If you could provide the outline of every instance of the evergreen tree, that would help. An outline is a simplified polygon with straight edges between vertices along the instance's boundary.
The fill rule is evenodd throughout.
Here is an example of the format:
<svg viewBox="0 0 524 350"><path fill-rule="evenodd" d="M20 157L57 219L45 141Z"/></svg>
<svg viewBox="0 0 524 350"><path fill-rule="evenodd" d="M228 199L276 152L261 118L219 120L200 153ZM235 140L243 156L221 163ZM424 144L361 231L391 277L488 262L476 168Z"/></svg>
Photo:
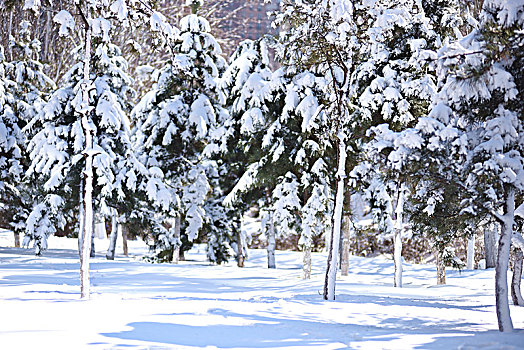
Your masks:
<svg viewBox="0 0 524 350"><path fill-rule="evenodd" d="M439 94L427 118L420 118L414 129L404 130L404 135L409 135L410 142L404 144L409 151L405 153L413 164L413 170L420 178L417 189L421 196L428 193L425 210L429 215L435 215L438 204L443 203L449 198L442 189L431 194L431 189L440 186L444 189L456 188L454 195L459 196L454 203L459 203L459 214L469 214L477 219L487 215L498 222L501 228L496 266L495 289L497 317L500 331L511 331L513 327L509 312L507 275L511 239L521 240L521 236L513 230L515 211L515 198L523 189L524 163L522 159L523 145L520 135L523 127L520 116L523 112L522 95L523 83L522 27L524 23L524 1L511 1L485 0L479 27L460 40L445 45L439 52Z"/></svg>
<svg viewBox="0 0 524 350"><path fill-rule="evenodd" d="M323 78L307 71L299 72L296 67L289 65L271 73L262 59L267 55L263 52L254 51L259 43L245 43L246 49L230 67L231 71L236 70L237 74L236 84L231 91L232 119L230 123L233 127L229 135L242 141L236 144L237 155L243 153L247 163L244 172L225 200L231 202L245 202L247 197L261 206L262 224L268 240L268 266L272 268L276 267L274 252L276 239L283 240L299 236L306 255L310 253L314 236L324 234L317 220L329 215L329 178L327 169L330 159L329 151L330 146L326 139L321 136L325 128L325 116L320 107L323 96ZM316 205L306 204L313 193L318 200L321 193L322 201ZM300 220L302 216L307 217L305 221Z"/></svg>
<svg viewBox="0 0 524 350"><path fill-rule="evenodd" d="M305 68L322 76L325 80L323 91L326 97L322 104L327 122L327 127L323 134L336 152L336 166L331 167L331 170L336 169L333 174L336 180L330 241L323 297L327 300L334 300L336 275L337 270L344 203L346 192L346 168L353 166L359 149L358 136L366 126L352 104L350 98L355 90L353 73L361 59L360 50L364 43L362 36L369 24L369 10L370 2L357 0L355 1L336 1L330 2L316 1L284 3L281 14L277 16L277 24L285 24L286 31L280 36L284 38L280 55L292 65Z"/></svg>
<svg viewBox="0 0 524 350"><path fill-rule="evenodd" d="M15 216L16 207L20 198L17 186L23 175L23 152L24 148L23 143L24 139L21 130L23 126L23 121L19 121L15 113L16 109L16 102L14 97L10 91L10 87L16 83L6 79L5 74L6 66L3 47L0 47L0 195L2 199L0 206L0 211L2 218L3 228L11 230L16 229L17 223Z"/></svg>
<svg viewBox="0 0 524 350"><path fill-rule="evenodd" d="M452 33L452 28L460 26L461 20L451 6L442 1L435 3L430 0L422 2L410 0L397 1L379 0L370 9L371 24L365 33L361 52L363 57L354 74L356 89L354 99L362 119L372 130L360 136L364 145L362 154L364 161L372 164L362 164L362 169L354 169L353 174L355 179L368 183L367 196L383 238L393 238L395 270L394 286L402 287L402 265L401 261L402 241L405 235L403 215L408 194L409 176L406 171L402 151L402 144L411 140L401 138L395 139L393 131L397 132L413 126L421 116L425 116L436 91L436 76L431 63L445 36Z"/></svg>
<svg viewBox="0 0 524 350"><path fill-rule="evenodd" d="M263 91L272 73L269 67L269 57L267 49L267 38L263 38L256 41L246 40L242 42L232 56L230 64L221 79L221 85L226 94L226 105L229 110L229 117L224 124L224 132L216 142L219 156L227 167L227 176L222 176L222 187L227 196L223 200L230 209L232 223L236 223L232 239L238 265L242 267L247 256L247 238L241 230L241 217L251 205L256 205L259 199L264 196L263 189L251 188L255 180L252 176L252 172L246 170L251 169L255 166L249 165L258 154L256 154L258 147L254 145L253 133L261 128L265 121L264 114L269 112L258 94ZM274 264L268 262L268 266L273 268ZM249 180L249 184L244 183Z"/></svg>
<svg viewBox="0 0 524 350"><path fill-rule="evenodd" d="M49 100L43 107L39 114L28 124L28 129L34 130L34 136L29 144L31 163L28 173L31 177L44 179L43 194L38 197L38 203L29 217L26 233L27 240L33 239L38 250L45 249L47 237L65 224L66 215L74 217L82 223L83 218L77 210L82 197L82 155L85 140L82 129L80 116L74 108L79 87L83 80L83 62L79 62L71 68L63 79L62 87L53 92ZM90 152L93 154L94 178L93 198L96 209L101 215L110 216L115 215L110 208L119 208L121 202L136 189L136 176L144 171L134 155L130 140L129 120L126 114L133 92L130 86L132 82L126 72L127 63L122 56L119 48L109 43L109 32L100 32L93 42L94 53L90 63L91 69L90 110L89 115L93 132L93 146ZM54 209L49 213L45 211L47 207ZM78 240L81 246L81 234ZM53 205L49 205L52 198Z"/></svg>
<svg viewBox="0 0 524 350"><path fill-rule="evenodd" d="M221 48L211 34L209 24L204 18L192 14L183 18L180 23L181 32L178 39L171 44L173 57L162 68L154 73L155 83L151 91L147 93L133 111L133 116L137 123L135 147L139 149L144 165L155 172L159 181L168 185L159 197L157 189L148 194L149 199L163 209L157 221L161 223L153 234L154 241L153 248L165 252L170 256L181 245L183 237L186 242L182 249L187 250L210 217L204 208L205 202L212 188L207 174L209 163L204 162L204 154L211 154L211 149L205 152L206 145L216 132L219 125L227 117L227 111L222 106L224 99L217 84L219 73L225 69L225 62L221 55ZM184 232L182 237L177 236L178 232ZM182 229L176 225L178 221L182 225Z"/></svg>
<svg viewBox="0 0 524 350"><path fill-rule="evenodd" d="M27 133L23 132L25 127L36 115L42 106L47 93L54 87L54 83L43 71L43 64L39 61L40 41L31 39L30 23L23 20L20 24L20 32L16 40L12 38L10 45L15 59L5 65L6 83L6 89L11 99L5 103L6 113L11 114L10 123L16 134L16 142L11 147L17 148L10 161L14 166L16 161L18 170L12 167L10 171L13 182L9 185L8 190L2 197L5 210L3 214L6 218L7 228L15 232L15 245L20 247L19 236L25 229L25 222L33 204L33 198L36 187L34 183L30 183L24 176L28 168L28 155L26 147L27 139Z"/></svg>

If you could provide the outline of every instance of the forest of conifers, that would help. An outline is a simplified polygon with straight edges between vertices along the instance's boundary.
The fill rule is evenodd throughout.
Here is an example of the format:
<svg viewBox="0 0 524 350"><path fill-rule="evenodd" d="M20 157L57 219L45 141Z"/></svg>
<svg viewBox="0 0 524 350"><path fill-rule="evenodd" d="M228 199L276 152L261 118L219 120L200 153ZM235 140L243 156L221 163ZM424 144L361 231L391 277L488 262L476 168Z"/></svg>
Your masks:
<svg viewBox="0 0 524 350"><path fill-rule="evenodd" d="M242 41L217 26L221 18L206 19L221 2L188 1L184 4L147 0L83 0L77 1L13 0L2 2L0 56L0 226L13 232L16 245L33 246L36 254L45 254L49 235L78 236L83 297L89 297L89 258L95 224L105 221L111 241L107 258L113 259L118 231L130 238L144 239L151 248L151 262L177 262L195 242L207 244L208 260L218 264L235 259L240 268L244 263L248 247L268 248L268 268L275 268L275 249L303 250L303 278L311 276L311 251L329 250L323 298L334 300L337 269L347 274L349 253L365 256L391 254L395 263L394 286L402 287L402 260L436 262L438 283L445 283L445 265L457 268L496 267L495 292L500 331L513 330L509 309L508 269L512 268L511 295L515 304L524 305L520 291L524 242L521 234L524 217L524 0L311 0L281 1L279 10L271 14L276 34ZM261 231L254 233L243 229L246 215L261 221Z"/></svg>

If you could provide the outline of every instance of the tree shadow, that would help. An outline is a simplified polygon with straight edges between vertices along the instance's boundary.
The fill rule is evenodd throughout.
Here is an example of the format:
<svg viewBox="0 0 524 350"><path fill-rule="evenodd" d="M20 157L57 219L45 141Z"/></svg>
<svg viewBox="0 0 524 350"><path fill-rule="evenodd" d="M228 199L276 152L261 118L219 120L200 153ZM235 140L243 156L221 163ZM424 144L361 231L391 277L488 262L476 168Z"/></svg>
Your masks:
<svg viewBox="0 0 524 350"><path fill-rule="evenodd" d="M471 350L492 345L485 349L500 349L500 344L509 350L518 349L524 339L522 332L516 332L507 337L496 331L478 332L459 330L468 328L473 329L478 325L471 323L441 323L437 326L429 320L406 318L391 318L380 321L375 325L363 325L315 320L313 313L310 319L290 319L279 312L269 312L264 316L241 314L218 308L208 310L208 314L202 316L202 325L159 322L134 322L127 325L133 329L111 333L100 333L105 337L118 339L118 346L132 346L134 341L148 342L166 346L182 346L230 348L306 348L311 347L337 349L377 349L384 348L384 344L392 344L386 348L404 349L411 348L407 345L398 345L406 335L414 338L427 339L424 343L413 347L417 349L456 349ZM210 324L208 315L224 316L219 324ZM181 316L194 314L174 313L170 316Z"/></svg>

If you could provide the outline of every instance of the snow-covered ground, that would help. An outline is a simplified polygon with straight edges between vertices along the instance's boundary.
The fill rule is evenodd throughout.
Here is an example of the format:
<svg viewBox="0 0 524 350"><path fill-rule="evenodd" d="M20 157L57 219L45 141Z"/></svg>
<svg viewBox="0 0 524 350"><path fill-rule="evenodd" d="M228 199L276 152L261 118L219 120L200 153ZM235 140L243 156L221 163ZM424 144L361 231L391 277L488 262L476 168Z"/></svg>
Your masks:
<svg viewBox="0 0 524 350"><path fill-rule="evenodd" d="M494 271L448 271L448 286L435 286L434 267L426 265L405 265L404 289L392 288L393 272L392 262L384 258L366 258L352 257L350 276L337 278L337 301L331 302L322 301L321 294L326 254L313 254L313 275L310 281L301 280L301 255L295 252L277 252L277 270L266 270L265 251L252 249L245 268L239 269L232 263L222 266L213 266L206 262L204 247L198 246L188 254L188 260L177 265L144 263L138 258L147 251L142 242L130 242L130 258L117 255L116 261L106 261L103 256L108 240L96 240L98 256L91 263L93 290L92 300L79 301L79 267L75 240L53 237L49 241L50 248L43 257L35 257L31 250L12 248L12 235L0 232L0 349L241 349L463 349L524 349L524 310L512 306L513 322L518 330L510 334L498 333L493 297Z"/></svg>

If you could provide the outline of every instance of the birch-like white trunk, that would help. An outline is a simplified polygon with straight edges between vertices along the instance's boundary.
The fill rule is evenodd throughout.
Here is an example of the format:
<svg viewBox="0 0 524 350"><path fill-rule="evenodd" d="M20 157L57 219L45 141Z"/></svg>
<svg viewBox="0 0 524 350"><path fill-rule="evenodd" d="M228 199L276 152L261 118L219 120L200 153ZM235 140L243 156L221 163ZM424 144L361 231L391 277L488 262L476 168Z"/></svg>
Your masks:
<svg viewBox="0 0 524 350"><path fill-rule="evenodd" d="M116 209L112 209L111 221L111 225L110 242L107 253L106 254L106 258L109 260L114 260L116 245L118 234L118 229L117 214L118 216Z"/></svg>
<svg viewBox="0 0 524 350"><path fill-rule="evenodd" d="M20 233L15 230L14 232L14 236L15 246L16 248L20 248Z"/></svg>
<svg viewBox="0 0 524 350"><path fill-rule="evenodd" d="M394 278L394 287L402 287L402 274L403 270L402 261L402 245L403 223L403 215L405 195L405 190L404 185L401 185L398 193L396 206L395 210L394 237L394 265L395 269Z"/></svg>
<svg viewBox="0 0 524 350"><path fill-rule="evenodd" d="M92 29L90 24L91 18L90 11L87 11L87 20L85 34L85 53L83 65L83 81L81 85L82 93L82 111L83 115L81 120L85 141L84 155L85 159L84 174L85 183L83 199L84 207L84 229L82 233L83 238L80 261L81 299L89 299L90 295L90 281L89 260L91 251L91 247L93 228L93 200L92 196L93 186L93 140L92 127L88 116L89 110L90 61L91 57L91 33Z"/></svg>
<svg viewBox="0 0 524 350"><path fill-rule="evenodd" d="M335 288L337 268L337 261L339 253L339 249L341 229L344 197L344 180L346 176L345 173L346 153L344 136L339 133L338 138L339 147L338 154L338 168L336 176L337 180L337 190L335 200L335 206L333 216L333 220L331 235L331 242L328 257L326 272L323 295L325 300L335 300Z"/></svg>
<svg viewBox="0 0 524 350"><path fill-rule="evenodd" d="M394 265L395 269L394 276L394 287L402 287L402 274L403 270L402 261L402 247L401 230L395 228L394 243Z"/></svg>
<svg viewBox="0 0 524 350"><path fill-rule="evenodd" d="M307 244L305 244L303 250L303 279L310 279L311 277L311 267L312 263L311 252L311 245Z"/></svg>
<svg viewBox="0 0 524 350"><path fill-rule="evenodd" d="M513 331L513 326L510 314L508 294L508 284L507 275L509 264L511 242L511 238L513 233L515 203L515 190L512 185L504 184L505 195L504 214L501 226L501 233L499 239L496 269L495 272L495 286L496 308L499 330L502 332L509 332Z"/></svg>
<svg viewBox="0 0 524 350"><path fill-rule="evenodd" d="M342 276L347 276L349 269L349 256L351 229L351 218L349 214L343 215L342 232L342 246L341 265L340 263L341 268L341 272ZM346 197L346 202L348 199Z"/></svg>
<svg viewBox="0 0 524 350"><path fill-rule="evenodd" d="M466 269L470 270L474 270L475 252L474 250L475 246L475 237L476 236L472 235L468 238L467 243L467 254Z"/></svg>
<svg viewBox="0 0 524 350"><path fill-rule="evenodd" d="M84 216L84 178L82 173L80 176L80 181L79 202L79 223L78 244L78 253L81 260L82 257L82 249L83 241L84 223L85 223Z"/></svg>
<svg viewBox="0 0 524 350"><path fill-rule="evenodd" d="M484 230L484 246L485 254L486 268L494 268L496 265L496 231L493 225L488 225Z"/></svg>
<svg viewBox="0 0 524 350"><path fill-rule="evenodd" d="M515 257L513 267L513 272L511 286L511 294L514 305L520 306L524 306L524 298L522 297L521 290L520 285L521 287L521 282L523 266L524 255L522 249L516 249L515 253Z"/></svg>
<svg viewBox="0 0 524 350"><path fill-rule="evenodd" d="M269 213L269 218L268 239L267 253L268 261L268 268L276 268L275 254L276 244L275 231L275 227L273 221L273 216L271 210Z"/></svg>
<svg viewBox="0 0 524 350"><path fill-rule="evenodd" d="M244 247L242 231L241 228L237 231L237 266L240 267L244 267L245 261Z"/></svg>
<svg viewBox="0 0 524 350"><path fill-rule="evenodd" d="M179 263L180 253L180 241L181 223L181 219L180 214L178 214L175 219L174 233L174 237L176 241L176 244L173 250L173 252L172 263L177 264Z"/></svg>

